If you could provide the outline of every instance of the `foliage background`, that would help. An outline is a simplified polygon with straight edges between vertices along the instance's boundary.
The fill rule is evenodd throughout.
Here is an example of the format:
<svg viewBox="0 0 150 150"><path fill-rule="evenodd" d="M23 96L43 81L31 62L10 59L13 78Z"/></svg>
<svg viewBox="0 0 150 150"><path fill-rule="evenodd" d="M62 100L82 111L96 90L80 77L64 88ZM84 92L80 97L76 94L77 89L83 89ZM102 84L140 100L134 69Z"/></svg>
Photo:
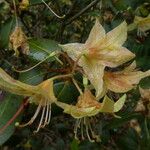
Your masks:
<svg viewBox="0 0 150 150"><path fill-rule="evenodd" d="M84 42L88 35L94 22L95 17L98 17L105 28L108 31L112 29L125 19L128 24L132 23L135 15L146 17L150 12L150 3L146 0L88 0L84 1L78 0L45 0L57 14L66 15L62 20L53 15L43 3L39 0L30 0L30 4L28 8L22 11L18 9L20 1L17 1L18 17L19 23L22 27L28 37L30 48L30 54L27 56L22 54L18 57L14 56L14 52L9 49L9 36L16 24L15 21L13 4L11 0L0 0L0 66L15 78L30 84L36 84L53 75L53 69L59 68L59 63L54 59L50 58L36 68L26 73L18 73L14 71L13 67L22 70L34 65L42 60L53 51L60 49L56 43ZM94 127L101 136L102 143L91 143L85 140L79 143L72 137L74 137L73 130L74 120L69 116L64 114L56 107L53 108L52 115L53 116L50 124L35 135L33 131L37 124L24 128L15 128L14 125L16 121L20 121L24 122L28 120L35 110L35 105L27 106L24 111L7 129L3 134L0 134L0 149L26 150L31 149L36 150L40 149L45 150L62 150L66 149L77 150L91 149L96 150L136 150L150 150L150 119L144 114L134 112L134 109L140 97L137 89L136 89L128 93L128 99L125 106L122 111L118 113L123 118L119 119L108 116L100 115L98 118L98 122ZM150 34L146 37L138 37L136 29L133 31L128 33L128 39L125 45L129 49L136 54L137 65L143 71L150 69ZM0 127L7 123L7 122L17 110L22 102L22 97L15 96L1 91L0 100ZM59 99L68 103L76 100L78 94L71 82L65 80L55 84L55 92ZM144 88L150 87L150 79L147 78L141 81L140 85ZM139 120L135 126L131 126L130 122L133 118ZM137 132L137 127L141 128L141 133ZM63 67L67 69L67 65Z"/></svg>

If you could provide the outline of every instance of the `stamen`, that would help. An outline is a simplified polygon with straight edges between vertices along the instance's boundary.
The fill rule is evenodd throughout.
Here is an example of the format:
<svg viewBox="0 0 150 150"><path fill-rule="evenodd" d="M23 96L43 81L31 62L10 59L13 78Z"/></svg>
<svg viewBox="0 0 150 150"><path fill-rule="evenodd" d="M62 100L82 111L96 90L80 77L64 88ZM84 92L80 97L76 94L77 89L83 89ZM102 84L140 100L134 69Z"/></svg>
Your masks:
<svg viewBox="0 0 150 150"><path fill-rule="evenodd" d="M48 119L49 107L49 102L47 101L46 103L46 107L45 120L43 124L42 126L41 124L41 128L42 128L46 127L44 126L47 125Z"/></svg>
<svg viewBox="0 0 150 150"><path fill-rule="evenodd" d="M49 105L50 105L48 101L46 106L47 106L45 121L45 125L49 124L48 123L48 116L50 109L49 110Z"/></svg>
<svg viewBox="0 0 150 150"><path fill-rule="evenodd" d="M40 121L40 122L36 131L33 132L37 133L41 127L43 120L45 112L45 106L43 106L42 115Z"/></svg>
<svg viewBox="0 0 150 150"><path fill-rule="evenodd" d="M85 118L77 119L74 127L74 129L75 139L79 140L78 135L78 128L80 128L81 138L83 140L85 140L85 136L87 137L90 142L94 142L95 141L100 142L101 140L99 136L95 134L93 130L92 129L91 123L91 119L93 120L93 116L92 118L87 117L83 117Z"/></svg>
<svg viewBox="0 0 150 150"><path fill-rule="evenodd" d="M77 119L75 124L74 129L75 139L79 140L78 139L78 134L77 136L78 130L79 126L80 128L81 119Z"/></svg>
<svg viewBox="0 0 150 150"><path fill-rule="evenodd" d="M84 136L84 132L83 134L84 130L84 127L83 129L84 125L83 120L81 122L81 139L84 140L85 139Z"/></svg>
<svg viewBox="0 0 150 150"><path fill-rule="evenodd" d="M19 127L24 127L28 125L32 124L38 115L41 109L42 104L41 106L42 101L40 101L40 103L37 108L35 113L32 118L31 118L29 122L25 123L26 124L19 125Z"/></svg>
<svg viewBox="0 0 150 150"><path fill-rule="evenodd" d="M88 123L89 129L92 135L92 138L95 138L96 136L96 135L92 129L91 123L89 121Z"/></svg>
<svg viewBox="0 0 150 150"><path fill-rule="evenodd" d="M47 124L49 124L51 119L51 104L49 104L49 112Z"/></svg>
<svg viewBox="0 0 150 150"><path fill-rule="evenodd" d="M85 122L86 132L88 138L90 142L94 142L94 140L92 140L89 134L88 123L88 122L87 118L84 118Z"/></svg>

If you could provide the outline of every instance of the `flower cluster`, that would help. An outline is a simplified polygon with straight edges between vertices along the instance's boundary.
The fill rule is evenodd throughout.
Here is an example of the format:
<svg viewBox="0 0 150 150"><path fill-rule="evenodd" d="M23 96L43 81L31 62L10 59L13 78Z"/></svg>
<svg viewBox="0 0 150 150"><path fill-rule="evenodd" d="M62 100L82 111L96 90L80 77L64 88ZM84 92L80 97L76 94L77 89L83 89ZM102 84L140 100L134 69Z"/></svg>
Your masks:
<svg viewBox="0 0 150 150"><path fill-rule="evenodd" d="M41 118L38 126L36 132L41 128L42 128L50 122L51 112L51 104L54 103L59 107L63 109L65 113L69 114L77 120L74 130L76 139L79 134L83 140L86 136L90 141L97 140L98 138L93 131L91 125L91 117L92 117L100 113L114 113L119 111L123 107L126 98L126 94L120 97L117 101L110 98L107 93L110 91L116 93L125 93L134 88L139 82L143 78L150 76L150 70L145 72L139 71L136 68L136 62L134 61L129 65L122 70L114 71L110 68L115 68L133 59L136 56L126 48L123 45L127 38L127 25L125 21L111 31L106 33L104 29L99 22L97 18L95 24L90 33L88 38L85 43L73 43L61 45L60 46L65 53L77 64L73 67L80 67L82 70L83 76L86 77L87 83L82 91L73 77L74 71L69 74L55 76L51 78L44 81L38 85L34 86L33 85L29 85L14 79L10 76L2 69L0 69L0 88L15 94L20 95L27 97L29 102L38 105L37 109L34 115L29 122L19 126L25 126L31 124L38 116L40 111L42 111ZM53 86L54 80L59 78L63 78L66 77L70 77L78 89L80 94L75 105L68 104L58 101L55 95L53 90ZM81 129L81 133L77 133L79 128ZM91 92L91 85L94 90ZM109 68L111 69L106 69L106 67ZM95 90L95 94L93 91Z"/></svg>

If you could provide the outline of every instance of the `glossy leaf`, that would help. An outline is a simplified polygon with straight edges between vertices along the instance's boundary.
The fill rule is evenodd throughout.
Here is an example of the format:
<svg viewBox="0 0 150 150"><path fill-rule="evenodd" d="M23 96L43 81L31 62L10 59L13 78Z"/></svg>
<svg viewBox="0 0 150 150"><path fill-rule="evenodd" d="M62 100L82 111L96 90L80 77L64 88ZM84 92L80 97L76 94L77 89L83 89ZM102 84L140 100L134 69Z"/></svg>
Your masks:
<svg viewBox="0 0 150 150"><path fill-rule="evenodd" d="M4 48L8 48L9 40L9 36L12 30L12 29L15 25L15 19L13 18L9 18L11 19L8 19L5 23L0 26L0 44L1 42L0 47Z"/></svg>
<svg viewBox="0 0 150 150"><path fill-rule="evenodd" d="M59 51L61 49L58 46L57 42L52 40L46 39L30 39L29 41L30 51L29 56L34 59L38 61L42 61L43 60L47 57L53 52L55 51ZM53 59L55 58L51 57L47 60L55 60Z"/></svg>
<svg viewBox="0 0 150 150"><path fill-rule="evenodd" d="M5 95L1 102L0 103L0 128L2 128L12 117L16 112L18 109L21 103L23 98L19 96L17 96L7 93L5 93ZM15 122L18 121L19 117L18 119L15 119L12 124L9 125L6 129L6 130L1 133L0 134L0 145L1 145L6 142L13 133L15 129Z"/></svg>

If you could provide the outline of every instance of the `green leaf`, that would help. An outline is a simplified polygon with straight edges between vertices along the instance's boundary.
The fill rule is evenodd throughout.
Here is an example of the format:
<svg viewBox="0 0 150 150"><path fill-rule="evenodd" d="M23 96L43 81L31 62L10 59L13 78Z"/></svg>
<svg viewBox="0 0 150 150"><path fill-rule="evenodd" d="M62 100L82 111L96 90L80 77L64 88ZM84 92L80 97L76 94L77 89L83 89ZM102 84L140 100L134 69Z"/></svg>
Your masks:
<svg viewBox="0 0 150 150"><path fill-rule="evenodd" d="M8 19L5 23L0 26L0 44L1 42L0 47L3 48L8 48L9 40L9 36L12 30L12 29L15 25L15 19L13 18L9 18L11 19Z"/></svg>
<svg viewBox="0 0 150 150"><path fill-rule="evenodd" d="M16 112L21 103L22 99L22 97L13 95L11 94L6 93L6 95L3 100L4 101L0 102L0 128L2 128L12 117ZM14 120L12 124L11 124L1 133L0 134L0 145L1 145L7 141L13 133L15 129L15 125L14 125L17 120L18 122L18 118Z"/></svg>
<svg viewBox="0 0 150 150"><path fill-rule="evenodd" d="M71 82L67 81L65 82L60 82L55 84L54 86L54 90L55 94L59 101L66 102L66 103L70 103L76 100L79 95L79 93L76 88Z"/></svg>
<svg viewBox="0 0 150 150"><path fill-rule="evenodd" d="M35 68L27 72L21 73L20 72L19 79L19 80L27 84L36 85L43 81L43 78L45 73L43 72L44 71L38 68Z"/></svg>
<svg viewBox="0 0 150 150"><path fill-rule="evenodd" d="M30 57L38 61L42 61L43 60L51 54L52 52L61 50L60 47L59 48L57 42L49 39L30 39L29 42L30 50L29 57ZM54 57L51 57L47 60L54 60Z"/></svg>

